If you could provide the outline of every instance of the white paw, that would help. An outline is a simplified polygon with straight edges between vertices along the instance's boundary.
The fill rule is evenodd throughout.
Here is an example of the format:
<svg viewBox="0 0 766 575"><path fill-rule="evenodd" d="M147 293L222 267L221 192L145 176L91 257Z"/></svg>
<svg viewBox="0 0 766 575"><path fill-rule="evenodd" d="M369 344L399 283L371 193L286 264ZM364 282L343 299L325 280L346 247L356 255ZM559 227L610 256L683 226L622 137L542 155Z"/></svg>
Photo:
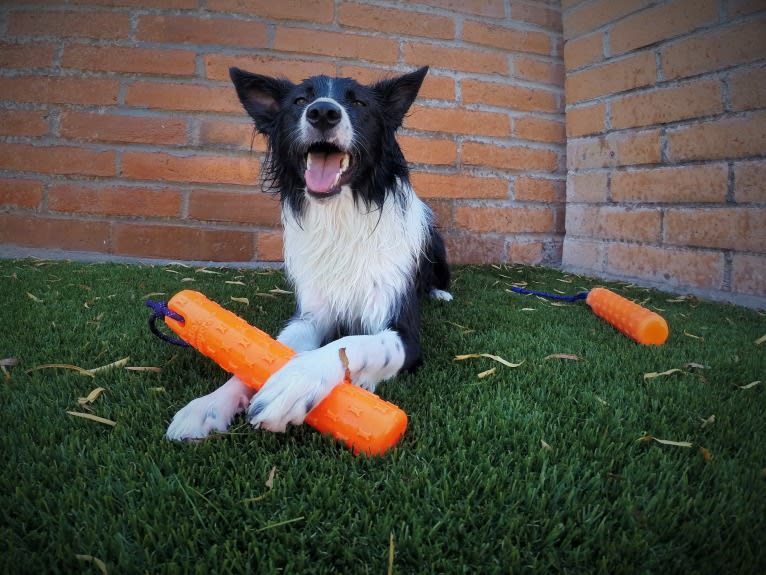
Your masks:
<svg viewBox="0 0 766 575"><path fill-rule="evenodd" d="M344 375L344 369L337 351L332 345L324 348L303 353L296 356L276 373L272 375L256 395L252 398L248 412L248 418L253 426L275 432L284 432L288 424L299 425L303 422L308 412L317 404L323 400L336 385L342 382Z"/></svg>
<svg viewBox="0 0 766 575"><path fill-rule="evenodd" d="M166 439L185 441L205 438L212 432L225 432L236 414L245 408L251 395L237 379L235 386L231 381L210 394L193 400L176 413L165 435Z"/></svg>
<svg viewBox="0 0 766 575"><path fill-rule="evenodd" d="M449 292L437 289L431 289L430 296L434 299L444 301L452 301L453 297Z"/></svg>

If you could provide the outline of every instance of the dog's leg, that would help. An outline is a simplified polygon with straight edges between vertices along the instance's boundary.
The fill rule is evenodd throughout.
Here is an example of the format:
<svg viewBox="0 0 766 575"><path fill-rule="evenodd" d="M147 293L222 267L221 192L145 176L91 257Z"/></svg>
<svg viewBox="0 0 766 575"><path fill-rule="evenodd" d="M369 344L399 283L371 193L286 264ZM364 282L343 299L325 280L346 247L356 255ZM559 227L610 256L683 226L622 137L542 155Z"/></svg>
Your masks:
<svg viewBox="0 0 766 575"><path fill-rule="evenodd" d="M269 379L261 390L252 399L248 413L248 417L254 426L273 431L284 432L288 423L296 425L302 423L306 415L314 406L325 398L336 385L342 382L346 371L341 352L342 348L348 361L348 370L352 383L373 391L379 382L395 376L405 365L407 355L402 338L396 331L386 330L374 335L347 336L317 349L300 353Z"/></svg>
<svg viewBox="0 0 766 575"><path fill-rule="evenodd" d="M166 433L166 438L173 440L185 440L202 439L214 431L222 432L226 431L235 415L246 408L254 392L251 388L247 386L236 377L232 377L223 385L211 393L193 400L176 413Z"/></svg>

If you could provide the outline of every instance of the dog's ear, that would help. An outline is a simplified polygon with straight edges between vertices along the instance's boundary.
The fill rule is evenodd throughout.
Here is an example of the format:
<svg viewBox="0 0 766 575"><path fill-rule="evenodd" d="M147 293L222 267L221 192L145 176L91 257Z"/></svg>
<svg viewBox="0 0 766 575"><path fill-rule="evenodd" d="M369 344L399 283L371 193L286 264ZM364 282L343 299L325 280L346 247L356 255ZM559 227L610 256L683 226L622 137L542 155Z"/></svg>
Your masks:
<svg viewBox="0 0 766 575"><path fill-rule="evenodd" d="M279 79L251 73L232 66L229 71L238 96L244 108L254 120L258 130L267 135L271 133L275 120L281 109L281 102L294 87L292 83L285 79Z"/></svg>
<svg viewBox="0 0 766 575"><path fill-rule="evenodd" d="M425 66L411 73L378 82L371 87L379 96L387 115L395 121L395 128L400 127L406 114L416 97L429 68Z"/></svg>

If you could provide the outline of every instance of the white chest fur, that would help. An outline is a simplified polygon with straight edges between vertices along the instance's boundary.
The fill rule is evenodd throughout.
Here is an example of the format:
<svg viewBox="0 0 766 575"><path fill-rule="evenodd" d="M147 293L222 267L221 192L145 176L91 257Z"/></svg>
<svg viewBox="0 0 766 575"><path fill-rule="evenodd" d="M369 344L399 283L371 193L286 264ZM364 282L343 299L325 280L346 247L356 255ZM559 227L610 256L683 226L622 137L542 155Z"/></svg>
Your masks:
<svg viewBox="0 0 766 575"><path fill-rule="evenodd" d="M404 191L407 199L403 204L388 197L381 212L375 209L370 210L361 202L355 205L350 188L344 187L339 196L320 202L312 199L308 202L302 218L297 221L286 204L283 213L285 261L287 272L294 284L301 314L310 316L317 325L329 328L339 322L358 327L365 333L375 333L385 328L415 278L418 257L424 248L430 223L430 211L408 186Z"/></svg>

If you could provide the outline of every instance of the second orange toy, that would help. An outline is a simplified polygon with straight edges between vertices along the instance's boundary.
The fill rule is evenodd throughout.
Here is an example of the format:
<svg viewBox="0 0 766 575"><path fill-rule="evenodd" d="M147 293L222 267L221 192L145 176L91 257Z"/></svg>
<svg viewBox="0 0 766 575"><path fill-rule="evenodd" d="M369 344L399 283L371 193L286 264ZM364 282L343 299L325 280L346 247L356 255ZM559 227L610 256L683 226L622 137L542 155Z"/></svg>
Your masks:
<svg viewBox="0 0 766 575"><path fill-rule="evenodd" d="M166 302L169 309L183 318L183 322L164 315L165 323L187 343L238 377L245 384L257 390L264 384L269 377L289 361L296 354L293 350L196 291L183 290ZM327 433L349 446L355 454L364 453L371 455L381 454L398 442L407 427L407 416L405 412L374 394L346 381L334 387L331 393L307 414L305 421L320 432Z"/></svg>

